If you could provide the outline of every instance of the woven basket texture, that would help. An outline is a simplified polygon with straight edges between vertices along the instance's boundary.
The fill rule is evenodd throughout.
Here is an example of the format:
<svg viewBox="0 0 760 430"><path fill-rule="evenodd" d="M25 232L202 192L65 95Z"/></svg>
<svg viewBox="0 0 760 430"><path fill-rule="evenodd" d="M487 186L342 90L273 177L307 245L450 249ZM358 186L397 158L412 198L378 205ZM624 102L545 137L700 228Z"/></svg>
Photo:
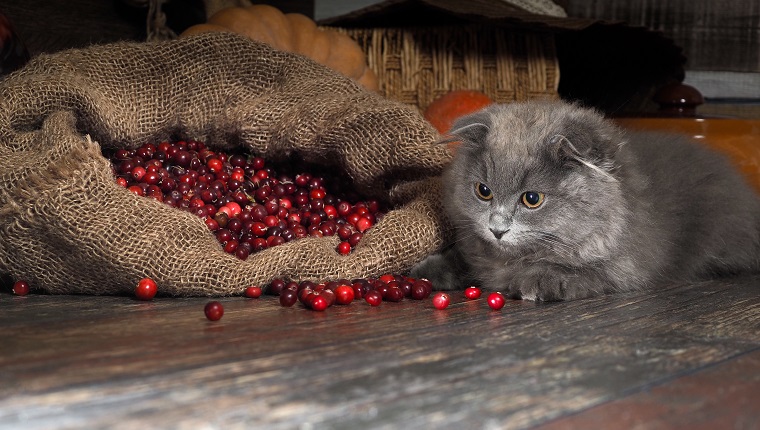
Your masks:
<svg viewBox="0 0 760 430"><path fill-rule="evenodd" d="M559 66L556 56L553 33L547 32L518 30L511 28L489 25L464 25L455 27L349 28L335 28L348 34L358 42L367 55L369 66L377 75L382 95L414 107L422 112L436 98L452 90L479 90L496 102L521 101L538 98L558 98Z"/></svg>

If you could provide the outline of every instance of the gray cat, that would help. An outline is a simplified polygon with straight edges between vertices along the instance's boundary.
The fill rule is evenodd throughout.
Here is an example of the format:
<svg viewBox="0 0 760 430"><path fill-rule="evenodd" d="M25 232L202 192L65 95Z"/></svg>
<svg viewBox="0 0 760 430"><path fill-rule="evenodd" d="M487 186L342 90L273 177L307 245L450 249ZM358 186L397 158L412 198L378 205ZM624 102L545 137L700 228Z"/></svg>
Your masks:
<svg viewBox="0 0 760 430"><path fill-rule="evenodd" d="M672 135L625 132L595 111L564 102L536 101L494 106L458 120L450 134L461 143L442 180L446 215L454 228L454 242L440 254L430 255L412 270L411 276L429 278L437 289L461 289L472 283L518 298L545 301L577 299L606 293L636 290L672 282L760 270L760 199L724 157L686 138Z"/></svg>

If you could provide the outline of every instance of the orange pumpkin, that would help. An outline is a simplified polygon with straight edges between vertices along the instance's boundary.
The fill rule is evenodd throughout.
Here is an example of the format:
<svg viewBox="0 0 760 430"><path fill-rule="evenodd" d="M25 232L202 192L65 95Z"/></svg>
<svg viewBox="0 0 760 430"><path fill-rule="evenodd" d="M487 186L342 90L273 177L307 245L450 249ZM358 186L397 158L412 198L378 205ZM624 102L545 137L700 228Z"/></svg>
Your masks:
<svg viewBox="0 0 760 430"><path fill-rule="evenodd" d="M370 90L378 91L377 77L367 64L366 55L359 45L347 35L334 30L319 28L314 21L304 15L295 13L284 14L278 9L268 5L259 4L245 7L232 7L223 9L215 13L204 23L189 27L179 37L183 37L194 34L217 31L227 31L244 35L252 39L266 43L279 50L302 54L353 79Z"/></svg>
<svg viewBox="0 0 760 430"><path fill-rule="evenodd" d="M493 103L493 101L485 94L479 91L471 90L453 90L433 100L424 111L424 118L429 122L441 133L445 133L450 131L452 125L458 118L477 111Z"/></svg>

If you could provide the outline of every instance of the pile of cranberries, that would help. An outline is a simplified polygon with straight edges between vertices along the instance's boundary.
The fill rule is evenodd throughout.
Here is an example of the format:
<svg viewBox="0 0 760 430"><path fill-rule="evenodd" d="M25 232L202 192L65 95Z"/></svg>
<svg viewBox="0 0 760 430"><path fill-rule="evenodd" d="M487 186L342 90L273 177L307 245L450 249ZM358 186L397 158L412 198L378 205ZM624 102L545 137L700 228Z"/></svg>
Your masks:
<svg viewBox="0 0 760 430"><path fill-rule="evenodd" d="M227 252L245 260L250 254L297 239L309 236L339 236L341 240L335 251L348 255L361 239L363 234L381 219L384 213L376 200L362 200L347 186L351 181L324 168L309 166L297 159L277 166L270 166L260 157L214 151L197 141L189 140L146 144L134 150L121 149L109 155L117 183L137 195L155 199L173 207L188 211L202 218Z"/></svg>
<svg viewBox="0 0 760 430"><path fill-rule="evenodd" d="M433 287L430 281L423 279L414 279L399 275L386 274L378 278L366 278L350 280L344 279L319 284L310 281L290 282L280 279L273 280L266 289L269 294L278 295L281 306L290 307L299 301L308 308L319 311L323 310L334 304L348 305L355 300L364 300L372 306L379 306L383 301L398 302L406 298L421 300L427 298L432 293Z"/></svg>
<svg viewBox="0 0 760 430"><path fill-rule="evenodd" d="M307 236L339 236L338 253L348 255L362 238L363 234L385 215L377 201L360 199L350 187L351 180L321 166L308 165L296 159L277 165L270 165L261 157L215 151L194 139L158 143L148 143L134 150L120 149L108 155L117 183L137 195L151 198L201 217L227 252L243 260L253 253ZM243 293L245 297L258 298L263 291L279 297L280 306L290 307L300 302L307 308L320 312L335 304L346 305L361 299L371 306L378 306L383 302L398 302L405 299L422 300L432 295L433 287L431 281L390 274L378 278L346 279L321 283L307 281L297 282L275 279L267 287L249 286ZM141 300L151 300L157 293L156 283L146 277L138 283L134 294ZM210 321L222 319L223 306L218 302L210 302L203 310ZM450 294L440 292L433 297L433 307L444 310L450 304ZM489 306L499 310L504 303L503 295L494 292L488 299ZM470 287L465 292L466 299L478 299L481 293L480 288ZM23 294L22 287L17 294Z"/></svg>

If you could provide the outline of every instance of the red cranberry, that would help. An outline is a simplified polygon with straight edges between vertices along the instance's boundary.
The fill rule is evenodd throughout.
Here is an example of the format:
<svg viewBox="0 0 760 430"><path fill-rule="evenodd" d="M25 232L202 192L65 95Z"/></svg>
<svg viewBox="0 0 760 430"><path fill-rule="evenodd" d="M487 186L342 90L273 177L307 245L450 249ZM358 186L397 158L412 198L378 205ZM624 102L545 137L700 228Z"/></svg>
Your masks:
<svg viewBox="0 0 760 430"><path fill-rule="evenodd" d="M340 285L335 288L334 292L336 297L336 303L343 305L348 305L354 300L355 296L354 290L352 286L346 285Z"/></svg>
<svg viewBox="0 0 760 430"><path fill-rule="evenodd" d="M144 301L152 300L155 296L157 292L157 283L150 278L142 278L138 283L135 289L135 296L140 300L146 300Z"/></svg>
<svg viewBox="0 0 760 430"><path fill-rule="evenodd" d="M324 189L316 188L318 189L312 189L310 192L310 198L313 199L323 199L326 195L326 193Z"/></svg>
<svg viewBox="0 0 760 430"><path fill-rule="evenodd" d="M155 172L148 172L142 177L142 181L151 185L155 185L159 183L160 179L161 179L159 174L158 173L154 171Z"/></svg>
<svg viewBox="0 0 760 430"><path fill-rule="evenodd" d="M310 175L306 173L302 173L304 174L300 174L296 175L295 179L295 183L297 186L302 188L306 187L311 179Z"/></svg>
<svg viewBox="0 0 760 430"><path fill-rule="evenodd" d="M319 292L320 296L324 298L327 302L327 307L331 306L335 303L336 299L336 296L333 290L326 288Z"/></svg>
<svg viewBox="0 0 760 430"><path fill-rule="evenodd" d="M383 297L383 299L388 301L395 302L400 302L404 298L404 294L402 289L398 286L393 286L388 288L387 293Z"/></svg>
<svg viewBox="0 0 760 430"><path fill-rule="evenodd" d="M226 228L230 230L230 231L234 233L238 233L242 230L243 224L243 222L238 218L234 218L229 219Z"/></svg>
<svg viewBox="0 0 760 430"><path fill-rule="evenodd" d="M323 311L329 306L328 301L325 297L324 298L321 293L316 295L313 299L309 301L310 309L317 311Z"/></svg>
<svg viewBox="0 0 760 430"><path fill-rule="evenodd" d="M432 300L433 302L433 306L437 309L441 310L445 309L449 306L450 302L450 297L447 293L439 292L434 295Z"/></svg>
<svg viewBox="0 0 760 430"><path fill-rule="evenodd" d="M382 295L378 292L374 290L369 290L364 296L365 301L372 306L378 306L381 304L382 300Z"/></svg>
<svg viewBox="0 0 760 430"><path fill-rule="evenodd" d="M30 286L29 285L26 281L22 280L19 280L15 282L13 286L13 290L14 294L21 296L24 296L28 294L30 290Z"/></svg>
<svg viewBox="0 0 760 430"><path fill-rule="evenodd" d="M355 247L361 240L363 236L363 234L358 232L351 235L348 240L349 244L353 247Z"/></svg>
<svg viewBox="0 0 760 430"><path fill-rule="evenodd" d="M211 172L218 173L216 172L221 172L223 168L223 162L217 158L210 158L206 163L206 164Z"/></svg>
<svg viewBox="0 0 760 430"><path fill-rule="evenodd" d="M362 217L357 220L356 225L357 230L359 230L359 232L363 233L372 226L372 224L371 220L367 217Z"/></svg>
<svg viewBox="0 0 760 430"><path fill-rule="evenodd" d="M309 287L303 288L298 290L298 298L301 303L308 307L310 306L310 302L319 294L315 293L313 288Z"/></svg>
<svg viewBox="0 0 760 430"><path fill-rule="evenodd" d="M338 228L336 232L340 239L344 241L346 241L350 238L353 233L352 229L348 226L347 225L343 225Z"/></svg>
<svg viewBox="0 0 760 430"><path fill-rule="evenodd" d="M143 196L145 195L144 191L141 187L136 185L133 185L128 187L128 190L134 194L138 195L139 196Z"/></svg>
<svg viewBox="0 0 760 430"><path fill-rule="evenodd" d="M313 282L308 280L305 280L300 282L298 286L298 290L299 292L303 290L304 289L308 289L313 290L316 286L317 285Z"/></svg>
<svg viewBox="0 0 760 430"><path fill-rule="evenodd" d="M130 158L131 156L128 150L126 149L120 149L116 151L115 155L115 159L118 160L124 160Z"/></svg>
<svg viewBox="0 0 760 430"><path fill-rule="evenodd" d="M402 291L404 295L404 297L411 297L412 287L413 283L407 278L400 282L399 287Z"/></svg>
<svg viewBox="0 0 760 430"><path fill-rule="evenodd" d="M257 286L250 286L246 288L244 293L246 297L251 298L257 298L261 296L262 295L262 291L261 287Z"/></svg>
<svg viewBox="0 0 760 430"><path fill-rule="evenodd" d="M231 254L236 252L237 249L239 244L238 241L237 241L233 239L228 241L224 244L224 251Z"/></svg>
<svg viewBox="0 0 760 430"><path fill-rule="evenodd" d="M232 201L225 204L224 207L228 208L231 213L231 217L236 217L240 214L242 210L241 206L237 203L233 201Z"/></svg>
<svg viewBox="0 0 760 430"><path fill-rule="evenodd" d="M255 222L251 225L250 229L251 233L258 237L262 237L266 235L268 229L267 225L261 222Z"/></svg>
<svg viewBox="0 0 760 430"><path fill-rule="evenodd" d="M204 308L204 312L207 319L211 321L217 321L221 319L224 313L224 309L222 304L217 301L211 301L206 304Z"/></svg>
<svg viewBox="0 0 760 430"><path fill-rule="evenodd" d="M326 204L324 208L324 211L326 215L327 219L331 220L337 218L337 212L336 208L332 205Z"/></svg>
<svg viewBox="0 0 760 430"><path fill-rule="evenodd" d="M474 286L470 286L465 289L464 294L466 298L471 300L476 299L480 297L482 292L480 288Z"/></svg>
<svg viewBox="0 0 760 430"><path fill-rule="evenodd" d="M253 169L258 170L263 169L265 166L265 161L263 158L259 157L255 157L251 159L250 163Z"/></svg>
<svg viewBox="0 0 760 430"><path fill-rule="evenodd" d="M338 213L341 217L345 217L349 215L353 209L351 204L346 201L340 201L337 206L336 209Z"/></svg>
<svg viewBox="0 0 760 430"><path fill-rule="evenodd" d="M361 219L361 215L360 215L357 213L352 213L345 219L351 224L355 226L356 226L357 222Z"/></svg>
<svg viewBox="0 0 760 430"><path fill-rule="evenodd" d="M280 279L275 279L271 281L267 290L267 293L273 295L278 295L285 289L286 283L284 280Z"/></svg>
<svg viewBox="0 0 760 430"><path fill-rule="evenodd" d="M250 254L250 250L251 248L249 247L238 245L237 249L234 251L234 255L239 259L242 260L246 260Z"/></svg>
<svg viewBox="0 0 760 430"><path fill-rule="evenodd" d="M497 310L501 309L505 304L505 298L501 293L497 292L493 292L488 295L487 300L488 304L492 309Z"/></svg>
<svg viewBox="0 0 760 430"><path fill-rule="evenodd" d="M413 283L411 291L411 298L417 300L422 300L429 296L429 293L427 289L424 285L417 283Z"/></svg>
<svg viewBox="0 0 760 430"><path fill-rule="evenodd" d="M343 241L344 242L340 242L337 248L338 253L345 255L349 254L351 251L351 247L350 243Z"/></svg>
<svg viewBox="0 0 760 430"><path fill-rule="evenodd" d="M298 294L296 290L286 289L281 292L279 296L279 301L282 307L290 307L294 305L298 300Z"/></svg>
<svg viewBox="0 0 760 430"><path fill-rule="evenodd" d="M237 154L230 157L229 160L230 164L236 167L243 167L246 165L247 161L245 156Z"/></svg>
<svg viewBox="0 0 760 430"><path fill-rule="evenodd" d="M381 283L379 285L375 285L374 287L374 291L377 291L381 296L384 300L386 298L389 288L387 284Z"/></svg>
<svg viewBox="0 0 760 430"><path fill-rule="evenodd" d="M363 284L365 283L358 281L354 281L351 286L353 290L354 294L354 299L362 299L364 295L364 288L366 284Z"/></svg>
<svg viewBox="0 0 760 430"><path fill-rule="evenodd" d="M211 218L206 218L204 221L209 230L213 231L217 231L220 227L218 222L215 219Z"/></svg>

